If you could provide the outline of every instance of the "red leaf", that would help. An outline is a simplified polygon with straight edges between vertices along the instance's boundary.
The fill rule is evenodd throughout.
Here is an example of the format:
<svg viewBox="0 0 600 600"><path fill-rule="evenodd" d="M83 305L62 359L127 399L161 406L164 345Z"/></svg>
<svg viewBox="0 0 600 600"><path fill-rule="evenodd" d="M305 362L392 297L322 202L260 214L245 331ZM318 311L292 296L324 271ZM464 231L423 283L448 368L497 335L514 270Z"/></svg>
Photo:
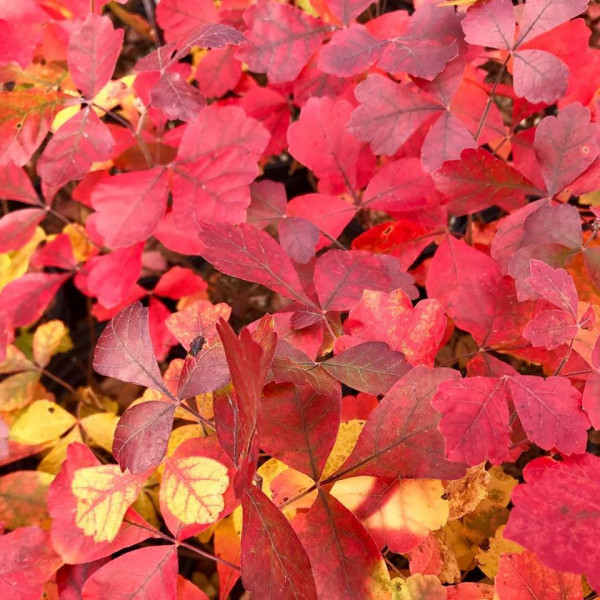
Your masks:
<svg viewBox="0 0 600 600"><path fill-rule="evenodd" d="M319 179L319 191L330 194L339 194L346 191L354 194L357 187L362 187L358 162L364 145L346 130L346 126L352 112L352 106L344 100L335 100L325 97L323 98L311 98L302 109L299 119L289 127L287 136L290 153L300 162L312 170Z"/></svg>
<svg viewBox="0 0 600 600"><path fill-rule="evenodd" d="M315 225L306 219L299 217L288 217L280 221L278 232L280 244L288 256L298 263L305 264L309 262L315 255L315 248L319 240L320 235L319 230Z"/></svg>
<svg viewBox="0 0 600 600"><path fill-rule="evenodd" d="M68 446L66 459L61 466L61 470L48 489L48 510L53 519L51 530L52 545L65 561L70 564L85 563L107 556L152 537L151 526L138 516L133 510L129 509L125 515L125 519L113 541L95 542L92 536L87 536L76 524L77 500L72 491L72 483L76 471L83 468L98 466L100 463L88 447L79 443L72 443ZM139 522L140 528L134 524Z"/></svg>
<svg viewBox="0 0 600 600"><path fill-rule="evenodd" d="M166 320L171 314L168 308L159 300L155 297L150 297L148 306L149 314L149 324L150 336L157 360L161 362L165 360L172 346L176 345L177 341L166 326Z"/></svg>
<svg viewBox="0 0 600 600"><path fill-rule="evenodd" d="M90 13L80 27L74 30L70 37L67 52L67 59L69 71L76 85L81 91L84 97L90 99L97 95L100 91L110 80L120 52L124 36L124 30L115 30L111 21L108 17L102 17L96 14Z"/></svg>
<svg viewBox="0 0 600 600"><path fill-rule="evenodd" d="M540 50L520 50L514 54L513 81L515 94L521 98L525 98L532 103L542 103L551 104L565 95L568 87L569 70L562 60L547 52Z"/></svg>
<svg viewBox="0 0 600 600"><path fill-rule="evenodd" d="M27 204L39 206L41 203L25 170L17 166L13 162L0 165L0 195L7 200L16 200Z"/></svg>
<svg viewBox="0 0 600 600"><path fill-rule="evenodd" d="M107 598L137 598L141 600L150 600L158 598L166 600L177 600L177 578L178 564L176 547L172 545L163 545L138 549L117 557L99 569L86 580L82 592L82 600L101 600Z"/></svg>
<svg viewBox="0 0 600 600"><path fill-rule="evenodd" d="M462 151L466 149L476 149L477 145L472 134L463 121L447 110L434 122L428 132L421 151L421 162L424 170L431 172L441 167L446 161L460 158Z"/></svg>
<svg viewBox="0 0 600 600"><path fill-rule="evenodd" d="M531 277L526 280L533 290L554 305L570 314L573 318L573 320L577 320L578 314L578 296L574 281L570 274L563 269L555 269L541 261L537 260L530 260Z"/></svg>
<svg viewBox="0 0 600 600"><path fill-rule="evenodd" d="M533 0L528 2L521 15L519 24L520 28L519 39L517 44L521 44L538 36L552 29L585 11L588 4L587 0L573 0L569 2L557 2L554 0Z"/></svg>
<svg viewBox="0 0 600 600"><path fill-rule="evenodd" d="M82 564L74 565L65 565L58 570L56 577L59 596L60 600L82 600L82 589L85 582L90 576L102 566L107 563L109 559L99 559L99 560Z"/></svg>
<svg viewBox="0 0 600 600"><path fill-rule="evenodd" d="M411 369L411 365L407 363L402 353L391 349L383 342L373 341L358 344L321 363L323 369L339 381L356 390L376 395L387 393L394 383Z"/></svg>
<svg viewBox="0 0 600 600"><path fill-rule="evenodd" d="M191 2L188 0L162 0L156 9L156 15L158 23L165 33L165 37L169 42L189 33L195 28L210 23L215 23L219 21L217 8L211 0L194 0Z"/></svg>
<svg viewBox="0 0 600 600"><path fill-rule="evenodd" d="M414 366L421 364L432 367L446 328L447 319L441 304L435 300L422 300L414 307L406 293L401 290L396 290L388 294L381 292L364 291L360 302L350 313L344 324L344 331L350 334L354 340L385 342L392 349L403 353L407 362Z"/></svg>
<svg viewBox="0 0 600 600"><path fill-rule="evenodd" d="M495 579L495 587L499 600L575 600L581 598L583 594L580 576L572 573L561 573L548 568L539 561L535 554L528 552L511 554L501 554L498 566L498 572Z"/></svg>
<svg viewBox="0 0 600 600"><path fill-rule="evenodd" d="M348 310L357 305L365 289L380 291L389 291L392 286L390 277L383 263L378 255L363 251L349 251L331 250L318 259L315 268L314 280L321 307L325 310Z"/></svg>
<svg viewBox="0 0 600 600"><path fill-rule="evenodd" d="M336 32L331 41L320 50L317 66L324 72L344 77L350 77L364 71L372 64L378 60L390 42L386 40L382 40L372 36L364 26L359 24L353 24L350 28Z"/></svg>
<svg viewBox="0 0 600 600"><path fill-rule="evenodd" d="M280 83L294 80L309 60L311 56L320 46L329 28L316 19L291 5L278 3L271 0L260 0L257 4L246 11L244 15L245 22L248 27L246 34L249 43L242 46L236 55L239 60L248 64L250 71L267 73L270 83Z"/></svg>
<svg viewBox="0 0 600 600"><path fill-rule="evenodd" d="M249 451L255 432L257 421L257 411L266 377L271 364L277 335L273 333L271 317L266 314L253 336L247 329L242 330L239 339L227 323L221 320L217 327L225 352L233 385L234 393L227 392L223 395L215 397L215 420L219 441L237 468Z"/></svg>
<svg viewBox="0 0 600 600"><path fill-rule="evenodd" d="M246 116L240 107L211 105L200 112L197 118L187 126L181 140L171 182L171 189L174 197L173 214L175 225L185 232L197 234L201 223L241 222L245 220L246 210L250 202L249 185L258 174L257 162L269 139L269 134L259 122Z"/></svg>
<svg viewBox="0 0 600 600"><path fill-rule="evenodd" d="M462 152L461 159L447 162L441 168L432 174L437 189L448 198L447 209L454 215L472 214L495 205L509 211L519 208L526 203L526 195L539 193L539 190L518 172L505 162L496 158L485 149L467 149Z"/></svg>
<svg viewBox="0 0 600 600"><path fill-rule="evenodd" d="M363 195L362 204L371 209L392 212L409 211L421 209L427 204L429 199L434 193L431 177L423 171L419 160L415 158L403 158L383 165L370 181Z"/></svg>
<svg viewBox="0 0 600 600"><path fill-rule="evenodd" d="M243 529L241 555L241 574L245 589L263 600L294 600L300 598L304 600L316 600L317 596L309 559L296 534L282 512L256 487L250 485L243 500Z"/></svg>
<svg viewBox="0 0 600 600"><path fill-rule="evenodd" d="M466 16L462 22L462 28L465 34L465 40L471 44L508 50L512 48L515 34L515 21L512 2L508 0L489 0L485 2L478 2L469 9Z"/></svg>
<svg viewBox="0 0 600 600"><path fill-rule="evenodd" d="M31 324L39 319L50 303L55 297L60 286L69 278L68 274L27 273L21 277L10 282L0 291L0 314L5 317L10 328L19 327Z"/></svg>
<svg viewBox="0 0 600 600"><path fill-rule="evenodd" d="M523 331L523 337L531 342L534 347L544 347L551 350L560 346L568 342L574 338L578 331L577 323L571 315L560 310L546 310L536 315L527 325Z"/></svg>
<svg viewBox="0 0 600 600"><path fill-rule="evenodd" d="M235 226L224 223L219 225L203 225L200 235L201 241L206 245L201 255L223 273L249 281L259 283L278 293L295 300L304 305L314 305L303 289L298 275L291 261L271 236L246 224Z"/></svg>
<svg viewBox="0 0 600 600"><path fill-rule="evenodd" d="M448 459L470 465L477 465L487 460L495 464L499 464L509 459L510 429L508 425L509 415L504 379L481 377L470 377L462 380L445 381L440 384L437 394L432 398L432 406L442 413L439 428L445 438L445 454Z"/></svg>
<svg viewBox="0 0 600 600"><path fill-rule="evenodd" d="M91 201L96 212L94 223L98 232L103 238L105 244L111 248L128 247L137 242L145 241L153 234L161 218L165 214L168 194L166 171L158 167L151 170L119 174L108 178L98 183L92 190Z"/></svg>
<svg viewBox="0 0 600 600"><path fill-rule="evenodd" d="M108 128L98 117L92 109L88 106L66 121L54 135L46 147L37 165L38 172L46 185L55 188L61 187L70 181L80 179L87 174L93 162L108 160L111 156L114 144L112 136Z"/></svg>
<svg viewBox="0 0 600 600"><path fill-rule="evenodd" d="M152 88L151 95L152 106L163 112L169 120L174 120L191 121L197 116L198 112L206 106L206 99L202 93L196 88L183 79L178 72L169 71L162 74L157 84Z"/></svg>
<svg viewBox="0 0 600 600"><path fill-rule="evenodd" d="M516 411L529 440L546 450L551 450L555 448L563 454L577 454L584 453L587 445L587 430L590 426L589 420L581 408L581 393L571 385L568 379L561 377L552 377L545 379L533 376L516 376L508 380Z"/></svg>
<svg viewBox="0 0 600 600"><path fill-rule="evenodd" d="M134 474L141 474L152 468L156 467L162 460L166 452L167 444L172 428L175 405L160 401L147 401L128 408L119 419L115 432L112 451L123 471L127 469Z"/></svg>
<svg viewBox="0 0 600 600"><path fill-rule="evenodd" d="M393 155L411 135L431 117L441 110L440 105L427 99L413 84L408 83L400 85L381 75L371 74L356 87L355 94L360 106L354 110L348 124L348 130L359 139L371 143L371 149L376 154Z"/></svg>
<svg viewBox="0 0 600 600"><path fill-rule="evenodd" d="M12 250L16 250L20 248L30 240L34 233L37 226L46 216L46 210L33 208L31 209L24 209L11 212L0 218L0 253L4 253Z"/></svg>
<svg viewBox="0 0 600 600"><path fill-rule="evenodd" d="M464 472L464 465L447 462L444 458L443 438L437 428L439 417L431 405L431 400L441 382L459 377L458 372L448 369L431 370L419 365L410 371L396 383L370 415L353 451L338 473L350 476L367 475L386 478L410 477L451 479L461 477Z"/></svg>
<svg viewBox="0 0 600 600"><path fill-rule="evenodd" d="M242 75L242 70L241 63L233 57L237 49L232 46L224 49L215 49L205 55L196 68L195 75L198 87L203 94L208 97L221 97L236 87Z"/></svg>
<svg viewBox="0 0 600 600"><path fill-rule="evenodd" d="M595 583L600 566L600 555L595 551L596 545L594 536L589 535L590 531L596 531L600 525L600 517L595 509L600 491L600 458L589 453L579 456L568 457L559 463L548 457L538 458L528 464L523 472L526 483L518 486L512 493L513 506L503 537L517 542L538 556L547 567L560 571L583 573Z"/></svg>
<svg viewBox="0 0 600 600"><path fill-rule="evenodd" d="M75 283L85 295L96 297L101 305L107 308L115 307L128 297L133 290L141 272L142 253L144 244L140 243L126 248L119 248L107 254L96 256L88 260L84 268L78 272L75 278Z"/></svg>
<svg viewBox="0 0 600 600"><path fill-rule="evenodd" d="M332 13L341 21L344 26L348 25L352 19L359 16L362 12L368 8L372 2L372 0L327 0L327 6Z"/></svg>
<svg viewBox="0 0 600 600"><path fill-rule="evenodd" d="M173 61L183 58L193 47L222 49L229 44L237 45L245 41L244 35L233 27L220 23L207 23L209 24L200 25L191 30L184 40L179 45L178 53L174 56Z"/></svg>
<svg viewBox="0 0 600 600"><path fill-rule="evenodd" d="M247 219L247 223L251 224L260 229L264 229L272 222L277 224L286 212L287 198L285 187L282 183L264 179L266 180L253 182L250 187L251 195L251 203L248 208Z"/></svg>
<svg viewBox="0 0 600 600"><path fill-rule="evenodd" d="M330 245L332 240L338 238L353 217L356 209L341 197L321 194L307 194L292 198L284 209L288 216L303 217L318 227L321 233L316 249L319 250Z"/></svg>
<svg viewBox="0 0 600 600"><path fill-rule="evenodd" d="M499 266L492 258L452 237L447 237L438 248L429 267L426 282L428 297L438 299L444 306L448 315L454 320L457 326L473 334L477 341L486 339L494 325L495 307L499 297L500 282L502 278Z"/></svg>
<svg viewBox="0 0 600 600"><path fill-rule="evenodd" d="M582 405L588 416L594 429L600 430L600 372L592 372L588 378L584 390L582 400Z"/></svg>
<svg viewBox="0 0 600 600"><path fill-rule="evenodd" d="M137 302L120 311L109 323L98 340L94 353L93 366L98 373L124 381L159 390L168 395L168 391L160 373L150 338L148 323L148 309Z"/></svg>
<svg viewBox="0 0 600 600"><path fill-rule="evenodd" d="M264 396L259 405L258 431L261 446L267 453L315 479L319 478L335 442L340 422L341 399L339 394L320 394L308 385L298 386L287 384L270 384L264 388Z"/></svg>
<svg viewBox="0 0 600 600"><path fill-rule="evenodd" d="M199 275L195 274L193 270L177 266L175 266L162 275L158 283L154 289L154 294L177 300L189 296L194 296L207 289L207 284Z"/></svg>
<svg viewBox="0 0 600 600"><path fill-rule="evenodd" d="M578 103L574 103L561 110L557 116L547 116L541 121L536 130L534 146L536 154L548 192L553 195L557 193L572 182L592 164L600 152L600 140L599 127L597 123L590 123L590 115L589 110Z"/></svg>
<svg viewBox="0 0 600 600"><path fill-rule="evenodd" d="M354 515L337 500L322 490L312 507L305 516L295 521L298 535L310 559L319 598L346 598L350 600L363 600L367 598L374 600L389 600L391 589L388 570L376 544Z"/></svg>
<svg viewBox="0 0 600 600"><path fill-rule="evenodd" d="M227 385L231 379L224 349L219 343L207 347L195 356L187 356L183 365L179 379L177 396L181 400L194 396L215 391Z"/></svg>
<svg viewBox="0 0 600 600"><path fill-rule="evenodd" d="M62 561L52 547L48 533L37 527L22 527L0 537L0 594L5 598L13 600L38 600L42 594L44 585L61 565Z"/></svg>

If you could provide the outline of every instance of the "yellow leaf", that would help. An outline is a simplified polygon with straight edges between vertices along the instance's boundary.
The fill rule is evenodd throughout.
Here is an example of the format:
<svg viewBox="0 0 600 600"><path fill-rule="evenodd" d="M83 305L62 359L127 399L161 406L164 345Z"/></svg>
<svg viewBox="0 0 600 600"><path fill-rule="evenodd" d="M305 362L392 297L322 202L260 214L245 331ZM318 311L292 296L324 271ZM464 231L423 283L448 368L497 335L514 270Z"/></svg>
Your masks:
<svg viewBox="0 0 600 600"><path fill-rule="evenodd" d="M35 361L39 366L44 367L49 363L51 358L57 353L66 352L74 347L70 339L68 329L61 320L53 320L39 326L35 332L33 339L33 350Z"/></svg>
<svg viewBox="0 0 600 600"><path fill-rule="evenodd" d="M206 437L206 432L205 428L197 424L187 424L172 430L168 443L166 455L168 457L172 456L179 446L190 439L201 437ZM161 480L164 470L165 465L163 461L157 468L156 472Z"/></svg>
<svg viewBox="0 0 600 600"><path fill-rule="evenodd" d="M363 420L354 419L349 421L341 423L334 446L328 458L320 479L325 479L334 473L346 460L350 455L366 422Z"/></svg>
<svg viewBox="0 0 600 600"><path fill-rule="evenodd" d="M79 428L74 428L63 437L62 436L54 446L44 457L40 462L38 466L38 470L44 472L52 474L58 474L64 461L66 460L68 444L75 442L83 443L83 440L80 434Z"/></svg>
<svg viewBox="0 0 600 600"><path fill-rule="evenodd" d="M81 420L81 425L88 436L92 445L96 445L111 453L115 430L120 418L116 415L111 413L97 413L87 416Z"/></svg>
<svg viewBox="0 0 600 600"><path fill-rule="evenodd" d="M467 531L461 520L452 520L444 527L443 531L447 545L454 554L456 558L458 565L461 570L466 570L473 567L474 559L478 549L478 544L472 541L467 534Z"/></svg>
<svg viewBox="0 0 600 600"><path fill-rule="evenodd" d="M74 258L78 262L85 262L90 258L96 255L98 252L97 248L90 242L83 226L76 224L68 224L63 229L63 233L67 235L70 241Z"/></svg>
<svg viewBox="0 0 600 600"><path fill-rule="evenodd" d="M158 529L160 529L161 525L157 509L159 505L158 490L158 482L153 474L148 481L146 481L138 497L131 507L142 516L145 520Z"/></svg>
<svg viewBox="0 0 600 600"><path fill-rule="evenodd" d="M257 474L261 477L262 483L261 488L263 492L269 499L273 499L273 493L270 486L272 481L281 473L289 469L289 466L275 458L270 458L257 469Z"/></svg>
<svg viewBox="0 0 600 600"><path fill-rule="evenodd" d="M111 541L115 538L121 526L125 513L129 507L136 499L139 494L144 481L139 477L128 473L122 474L119 465L101 465L79 469L74 473L71 489L77 500L77 505L75 523L87 535L93 537L96 542Z"/></svg>
<svg viewBox="0 0 600 600"><path fill-rule="evenodd" d="M523 548L518 544L509 540L506 540L503 536L504 524L496 530L494 537L489 538L489 546L487 550L479 550L476 556L476 560L481 571L489 577L493 579L497 575L498 569L498 564L501 554L508 553L519 553L523 552Z"/></svg>
<svg viewBox="0 0 600 600"><path fill-rule="evenodd" d="M446 488L446 494L449 500L450 513L448 518L451 520L459 518L473 511L482 500L488 496L488 491L487 487L491 479L491 475L485 470L485 463L478 466L469 468L465 476L460 479L450 481Z"/></svg>
<svg viewBox="0 0 600 600"><path fill-rule="evenodd" d="M28 268L30 259L37 247L47 236L41 227L37 227L33 236L23 247L16 251L0 254L0 290L10 282L20 277L25 274Z"/></svg>
<svg viewBox="0 0 600 600"><path fill-rule="evenodd" d="M361 521L374 536L376 540L385 539L392 548L392 540L397 544L405 545L413 542L415 538L425 539L430 531L438 530L447 523L449 511L448 501L443 498L444 488L441 481L428 479L414 480L410 479L384 484L375 477L361 476L336 482L330 493L361 519Z"/></svg>
<svg viewBox="0 0 600 600"><path fill-rule="evenodd" d="M225 505L223 496L229 484L228 470L224 465L210 458L198 456L176 459L168 459L166 465L161 486L161 497L173 515L184 524L208 524L216 522Z"/></svg>
<svg viewBox="0 0 600 600"><path fill-rule="evenodd" d="M38 444L53 440L59 437L73 426L77 421L75 417L55 403L47 400L38 400L22 411L17 418L11 428L11 439L25 444Z"/></svg>
<svg viewBox="0 0 600 600"><path fill-rule="evenodd" d="M25 407L28 404L34 399L40 378L40 373L32 371L28 371L9 376L0 383L0 411L8 412Z"/></svg>

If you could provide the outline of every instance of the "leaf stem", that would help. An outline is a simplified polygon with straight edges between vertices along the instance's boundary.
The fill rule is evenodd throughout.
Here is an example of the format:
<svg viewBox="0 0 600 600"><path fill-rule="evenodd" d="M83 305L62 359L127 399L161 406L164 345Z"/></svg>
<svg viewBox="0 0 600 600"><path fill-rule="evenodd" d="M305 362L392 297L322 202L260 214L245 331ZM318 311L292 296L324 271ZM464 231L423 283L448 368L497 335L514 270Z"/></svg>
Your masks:
<svg viewBox="0 0 600 600"><path fill-rule="evenodd" d="M185 542L181 541L154 528L146 526L136 522L124 519L124 523L132 525L153 533L157 537L164 540L185 548L199 555L224 565L235 570L240 571L240 567L237 565L228 561Z"/></svg>
<svg viewBox="0 0 600 600"><path fill-rule="evenodd" d="M491 90L487 101L481 118L474 137L477 142L483 128L491 107L497 87L507 67L511 54L509 53L506 58L502 65L500 70L497 75Z"/></svg>

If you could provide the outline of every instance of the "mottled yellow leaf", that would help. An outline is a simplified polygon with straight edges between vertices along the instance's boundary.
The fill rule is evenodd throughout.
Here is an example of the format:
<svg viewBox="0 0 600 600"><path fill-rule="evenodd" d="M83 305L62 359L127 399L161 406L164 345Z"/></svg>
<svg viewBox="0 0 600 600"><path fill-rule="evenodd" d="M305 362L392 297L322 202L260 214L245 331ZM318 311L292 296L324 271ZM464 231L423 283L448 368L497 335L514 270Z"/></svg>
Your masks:
<svg viewBox="0 0 600 600"><path fill-rule="evenodd" d="M73 346L68 329L61 320L53 320L39 326L35 332L33 339L33 350L35 361L39 366L44 367L49 363L51 358L56 354L70 350Z"/></svg>
<svg viewBox="0 0 600 600"><path fill-rule="evenodd" d="M206 429L202 426L197 424L187 424L173 429L169 438L166 455L168 457L172 456L179 446L189 439L204 437L207 435ZM163 461L157 468L157 474L161 480L164 470L165 465Z"/></svg>
<svg viewBox="0 0 600 600"><path fill-rule="evenodd" d="M415 574L405 579L399 578L392 579L392 600L446 600L447 596L447 590L436 576L430 575Z"/></svg>
<svg viewBox="0 0 600 600"><path fill-rule="evenodd" d="M71 443L76 442L83 443L79 428L74 428L63 437L59 439L54 447L44 457L40 462L37 470L52 474L58 474L61 469L61 467L66 458L68 445Z"/></svg>
<svg viewBox="0 0 600 600"><path fill-rule="evenodd" d="M28 371L9 376L0 383L0 411L7 412L22 408L29 404L35 397L40 378L40 373L32 371Z"/></svg>
<svg viewBox="0 0 600 600"><path fill-rule="evenodd" d="M518 483L518 480L507 474L503 470L501 466L493 466L489 471L491 478L487 486L488 492L488 499L495 504L505 507L509 504L512 491Z"/></svg>
<svg viewBox="0 0 600 600"><path fill-rule="evenodd" d="M479 548L477 544L471 540L467 534L467 531L461 520L450 521L444 528L443 531L447 545L454 554L456 558L458 565L461 570L466 570L474 566L474 562L475 556Z"/></svg>
<svg viewBox="0 0 600 600"><path fill-rule="evenodd" d="M366 422L363 420L354 419L349 421L341 423L334 446L328 458L320 479L325 479L337 471L350 455Z"/></svg>
<svg viewBox="0 0 600 600"><path fill-rule="evenodd" d="M139 495L143 482L142 477L126 473L121 473L119 465L101 465L79 469L74 473L71 489L77 500L77 505L75 523L87 535L93 537L96 542L111 541L115 538L120 528L126 511Z"/></svg>
<svg viewBox="0 0 600 600"><path fill-rule="evenodd" d="M518 544L510 540L506 540L503 536L504 524L496 530L494 537L489 538L489 547L485 550L479 550L475 557L481 571L489 577L493 579L497 574L500 555L506 553L521 553L524 549Z"/></svg>
<svg viewBox="0 0 600 600"><path fill-rule="evenodd" d="M81 419L81 425L87 435L89 436L91 445L96 445L104 449L109 452L112 452L112 448L115 430L120 418L112 413L96 413Z"/></svg>
<svg viewBox="0 0 600 600"><path fill-rule="evenodd" d="M58 438L76 423L76 418L57 404L47 400L38 400L23 410L19 415L11 427L11 439L25 444L37 444L47 442Z"/></svg>
<svg viewBox="0 0 600 600"><path fill-rule="evenodd" d="M198 456L176 459L167 459L161 486L161 497L173 515L184 524L209 524L215 522L218 518L225 505L223 496L229 484L228 470L224 465L210 458Z"/></svg>
<svg viewBox="0 0 600 600"><path fill-rule="evenodd" d="M491 480L491 476L485 469L485 463L478 466L468 468L465 476L459 479L450 481L446 488L446 495L449 501L449 520L457 519L473 511L482 500L488 496L488 485Z"/></svg>
<svg viewBox="0 0 600 600"><path fill-rule="evenodd" d="M155 477L155 473L145 483L139 495L131 507L144 518L149 523L159 529L161 525L159 515L157 508L159 505L158 490L159 488L157 479Z"/></svg>

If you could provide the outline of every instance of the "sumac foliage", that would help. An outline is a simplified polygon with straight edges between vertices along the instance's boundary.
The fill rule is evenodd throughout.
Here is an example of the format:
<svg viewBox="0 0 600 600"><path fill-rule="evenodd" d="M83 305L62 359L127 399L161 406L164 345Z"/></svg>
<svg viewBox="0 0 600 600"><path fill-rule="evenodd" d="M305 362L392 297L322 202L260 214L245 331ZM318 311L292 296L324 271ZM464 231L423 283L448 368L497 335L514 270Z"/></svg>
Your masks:
<svg viewBox="0 0 600 600"><path fill-rule="evenodd" d="M0 4L0 597L8 600L71 599L252 600L576 600L600 595L600 131L599 5L585 0L298 0L112 0L19 0Z"/></svg>

